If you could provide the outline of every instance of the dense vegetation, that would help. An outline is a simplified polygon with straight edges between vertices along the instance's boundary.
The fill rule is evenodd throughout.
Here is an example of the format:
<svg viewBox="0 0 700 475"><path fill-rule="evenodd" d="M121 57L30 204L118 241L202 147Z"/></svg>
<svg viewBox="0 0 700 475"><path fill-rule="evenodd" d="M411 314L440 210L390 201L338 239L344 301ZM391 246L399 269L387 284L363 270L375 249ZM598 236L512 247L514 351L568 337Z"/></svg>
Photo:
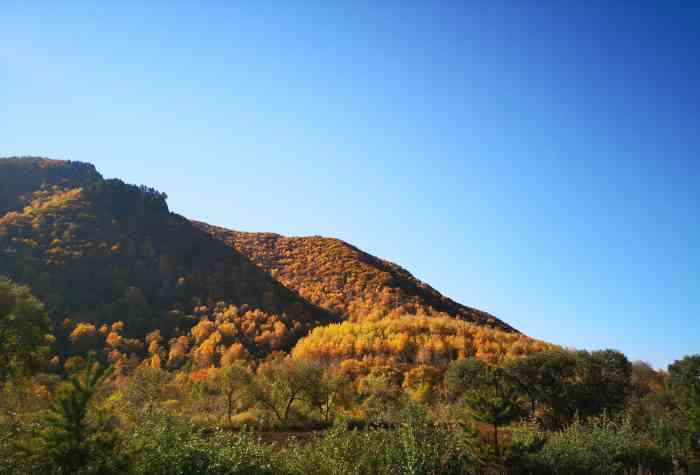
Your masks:
<svg viewBox="0 0 700 475"><path fill-rule="evenodd" d="M0 304L0 474L432 474L577 474L700 473L700 356L688 356L659 372L614 350L592 352L568 350L529 338L491 316L450 301L397 266L374 258L338 240L238 233L191 222L169 211L164 193L101 178L91 165L33 159L6 159L0 167L0 276Z"/></svg>
<svg viewBox="0 0 700 475"><path fill-rule="evenodd" d="M309 336L303 339L294 347L293 356L300 358L341 362L344 367L360 373L366 373L375 367L388 366L407 372L432 372L440 375L451 361L472 357L494 364L499 364L516 357L554 347L515 332L506 332L486 326L480 326L445 316L428 317L409 315L375 321L347 322L315 328Z"/></svg>
<svg viewBox="0 0 700 475"><path fill-rule="evenodd" d="M48 364L49 325L43 306L24 288L5 280L0 281L0 347L6 360L0 382L0 473L181 474L336 474L389 473L414 474L472 473L555 474L697 473L700 468L700 356L686 357L659 373L643 363L631 363L619 351L570 351L528 340L524 351L494 355L455 353L449 358L411 361L410 354L376 360L371 357L344 361L302 341L292 354L274 353L262 359L242 351L234 357L168 368L161 367L157 349L161 340L156 333L149 336L150 357L125 364L109 364L104 353L89 352L85 359L73 359L61 370ZM386 321L373 330L370 323L345 323L327 328L331 349L335 330L341 341L353 332L341 328L357 325L358 342L368 334L403 337L427 344L435 334L447 341L461 332L463 338L486 330L444 317L431 319L409 316ZM308 338L309 343L319 339L318 328ZM512 333L500 332L510 338L526 338ZM109 331L118 335L120 324Z"/></svg>
<svg viewBox="0 0 700 475"><path fill-rule="evenodd" d="M29 157L11 157L0 159L0 216L10 211L20 210L31 200L32 194L43 186L58 186L64 188L72 188L99 181L103 179L93 165L79 162L60 161Z"/></svg>
<svg viewBox="0 0 700 475"><path fill-rule="evenodd" d="M313 303L343 318L354 321L404 315L426 315L443 314L469 322L490 326L507 331L514 330L508 324L485 312L456 303L414 277L406 270L395 264L372 256L338 239L319 237L300 237L291 238L269 233L251 233L234 231L197 222L198 226L232 246L285 285Z"/></svg>
<svg viewBox="0 0 700 475"><path fill-rule="evenodd" d="M228 344L238 343L254 354L291 348L295 341L316 325L333 321L329 314L298 297L234 250L196 228L187 220L169 211L163 194L148 188L128 185L118 180L96 180L71 188L45 181L26 199L23 208L0 217L0 272L29 287L45 303L57 337L57 354L61 359L90 350L111 347L103 344L110 331L101 336L94 329L116 324L125 338L140 340L118 345L114 349L141 357L147 355L145 336L156 329L168 341L186 335L200 321L202 312L222 302L233 316L227 320L234 326L224 338ZM0 183L13 182L13 174L5 175L5 169L18 169L17 160L0 161ZM29 161L25 162L31 172L39 163L51 170L67 167L72 171L76 164ZM78 170L91 169L81 165Z"/></svg>

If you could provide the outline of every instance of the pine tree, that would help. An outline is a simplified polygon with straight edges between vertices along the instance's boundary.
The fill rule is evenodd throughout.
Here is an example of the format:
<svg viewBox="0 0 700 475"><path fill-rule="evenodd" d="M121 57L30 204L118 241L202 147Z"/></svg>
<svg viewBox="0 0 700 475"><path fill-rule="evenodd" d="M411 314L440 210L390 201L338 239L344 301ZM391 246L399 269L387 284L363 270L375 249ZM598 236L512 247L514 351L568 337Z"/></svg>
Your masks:
<svg viewBox="0 0 700 475"><path fill-rule="evenodd" d="M64 474L92 473L99 474L119 473L122 468L118 466L123 458L115 456L115 450L118 443L118 434L109 428L110 419L104 411L98 410L89 415L90 404L100 386L113 372L112 367L105 367L96 362L91 355L84 368L78 373L71 375L51 406L44 420L44 427L31 441L26 449L39 465L43 465L49 473Z"/></svg>
<svg viewBox="0 0 700 475"><path fill-rule="evenodd" d="M500 368L485 367L476 387L465 394L465 401L473 418L478 421L492 425L494 435L494 450L496 457L500 457L499 434L499 427L508 425L523 415L523 411L518 400L517 390Z"/></svg>

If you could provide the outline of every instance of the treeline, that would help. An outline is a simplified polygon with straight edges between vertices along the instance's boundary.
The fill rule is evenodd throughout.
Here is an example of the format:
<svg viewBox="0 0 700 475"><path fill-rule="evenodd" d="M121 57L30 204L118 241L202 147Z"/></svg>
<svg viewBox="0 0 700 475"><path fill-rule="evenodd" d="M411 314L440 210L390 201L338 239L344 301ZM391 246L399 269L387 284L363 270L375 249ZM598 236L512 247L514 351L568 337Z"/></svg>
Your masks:
<svg viewBox="0 0 700 475"><path fill-rule="evenodd" d="M391 359L362 368L317 354L273 353L261 359L241 351L236 356L199 366L193 362L169 369L158 360L159 335L149 337L149 357L122 365L104 360L104 352L75 358L58 373L46 372L50 325L41 305L27 290L4 281L0 285L0 350L5 357L0 362L0 473L100 473L226 474L249 473L302 474L401 473L412 474L479 473L565 474L698 473L700 466L700 356L686 357L661 373L642 363L632 363L619 351L568 351L554 347L493 359L459 353L443 366L402 362ZM451 338L444 321L431 328L426 322L417 326L414 335L429 331ZM117 328L110 327L107 338L115 345L129 345ZM206 342L215 331L204 329L191 336ZM409 334L410 326L399 318L393 330Z"/></svg>

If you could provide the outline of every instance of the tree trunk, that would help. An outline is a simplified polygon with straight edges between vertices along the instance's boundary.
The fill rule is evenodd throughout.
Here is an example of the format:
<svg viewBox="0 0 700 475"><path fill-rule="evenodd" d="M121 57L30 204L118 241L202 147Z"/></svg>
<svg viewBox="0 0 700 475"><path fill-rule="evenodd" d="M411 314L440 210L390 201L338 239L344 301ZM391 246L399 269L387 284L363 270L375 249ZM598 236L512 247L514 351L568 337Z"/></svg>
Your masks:
<svg viewBox="0 0 700 475"><path fill-rule="evenodd" d="M282 423L283 428L286 430L287 426L287 421L289 412L292 405L295 399L291 398L292 399L289 399L285 409L283 418Z"/></svg>
<svg viewBox="0 0 700 475"><path fill-rule="evenodd" d="M229 426L233 425L232 424L232 411L233 399L232 401L233 394L232 392L228 392L227 397L228 395L228 404L227 411Z"/></svg>
<svg viewBox="0 0 700 475"><path fill-rule="evenodd" d="M498 425L494 423L494 443L495 453L497 457L500 457L500 452L498 434Z"/></svg>

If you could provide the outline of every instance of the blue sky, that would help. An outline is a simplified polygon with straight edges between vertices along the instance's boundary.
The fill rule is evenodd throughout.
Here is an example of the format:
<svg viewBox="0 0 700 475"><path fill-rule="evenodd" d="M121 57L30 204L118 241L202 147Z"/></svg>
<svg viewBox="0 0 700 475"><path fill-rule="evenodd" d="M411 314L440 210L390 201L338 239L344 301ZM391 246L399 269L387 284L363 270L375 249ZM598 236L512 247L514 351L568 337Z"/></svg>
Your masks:
<svg viewBox="0 0 700 475"><path fill-rule="evenodd" d="M237 229L297 235L333 235L402 265L455 300L489 311L532 336L571 347L594 349L612 347L661 367L686 354L700 352L700 32L700 13L681 2L663 2L387 1L24 2L8 1L0 9L0 155L35 155L92 162L106 175L167 191L171 208L186 216Z"/></svg>

